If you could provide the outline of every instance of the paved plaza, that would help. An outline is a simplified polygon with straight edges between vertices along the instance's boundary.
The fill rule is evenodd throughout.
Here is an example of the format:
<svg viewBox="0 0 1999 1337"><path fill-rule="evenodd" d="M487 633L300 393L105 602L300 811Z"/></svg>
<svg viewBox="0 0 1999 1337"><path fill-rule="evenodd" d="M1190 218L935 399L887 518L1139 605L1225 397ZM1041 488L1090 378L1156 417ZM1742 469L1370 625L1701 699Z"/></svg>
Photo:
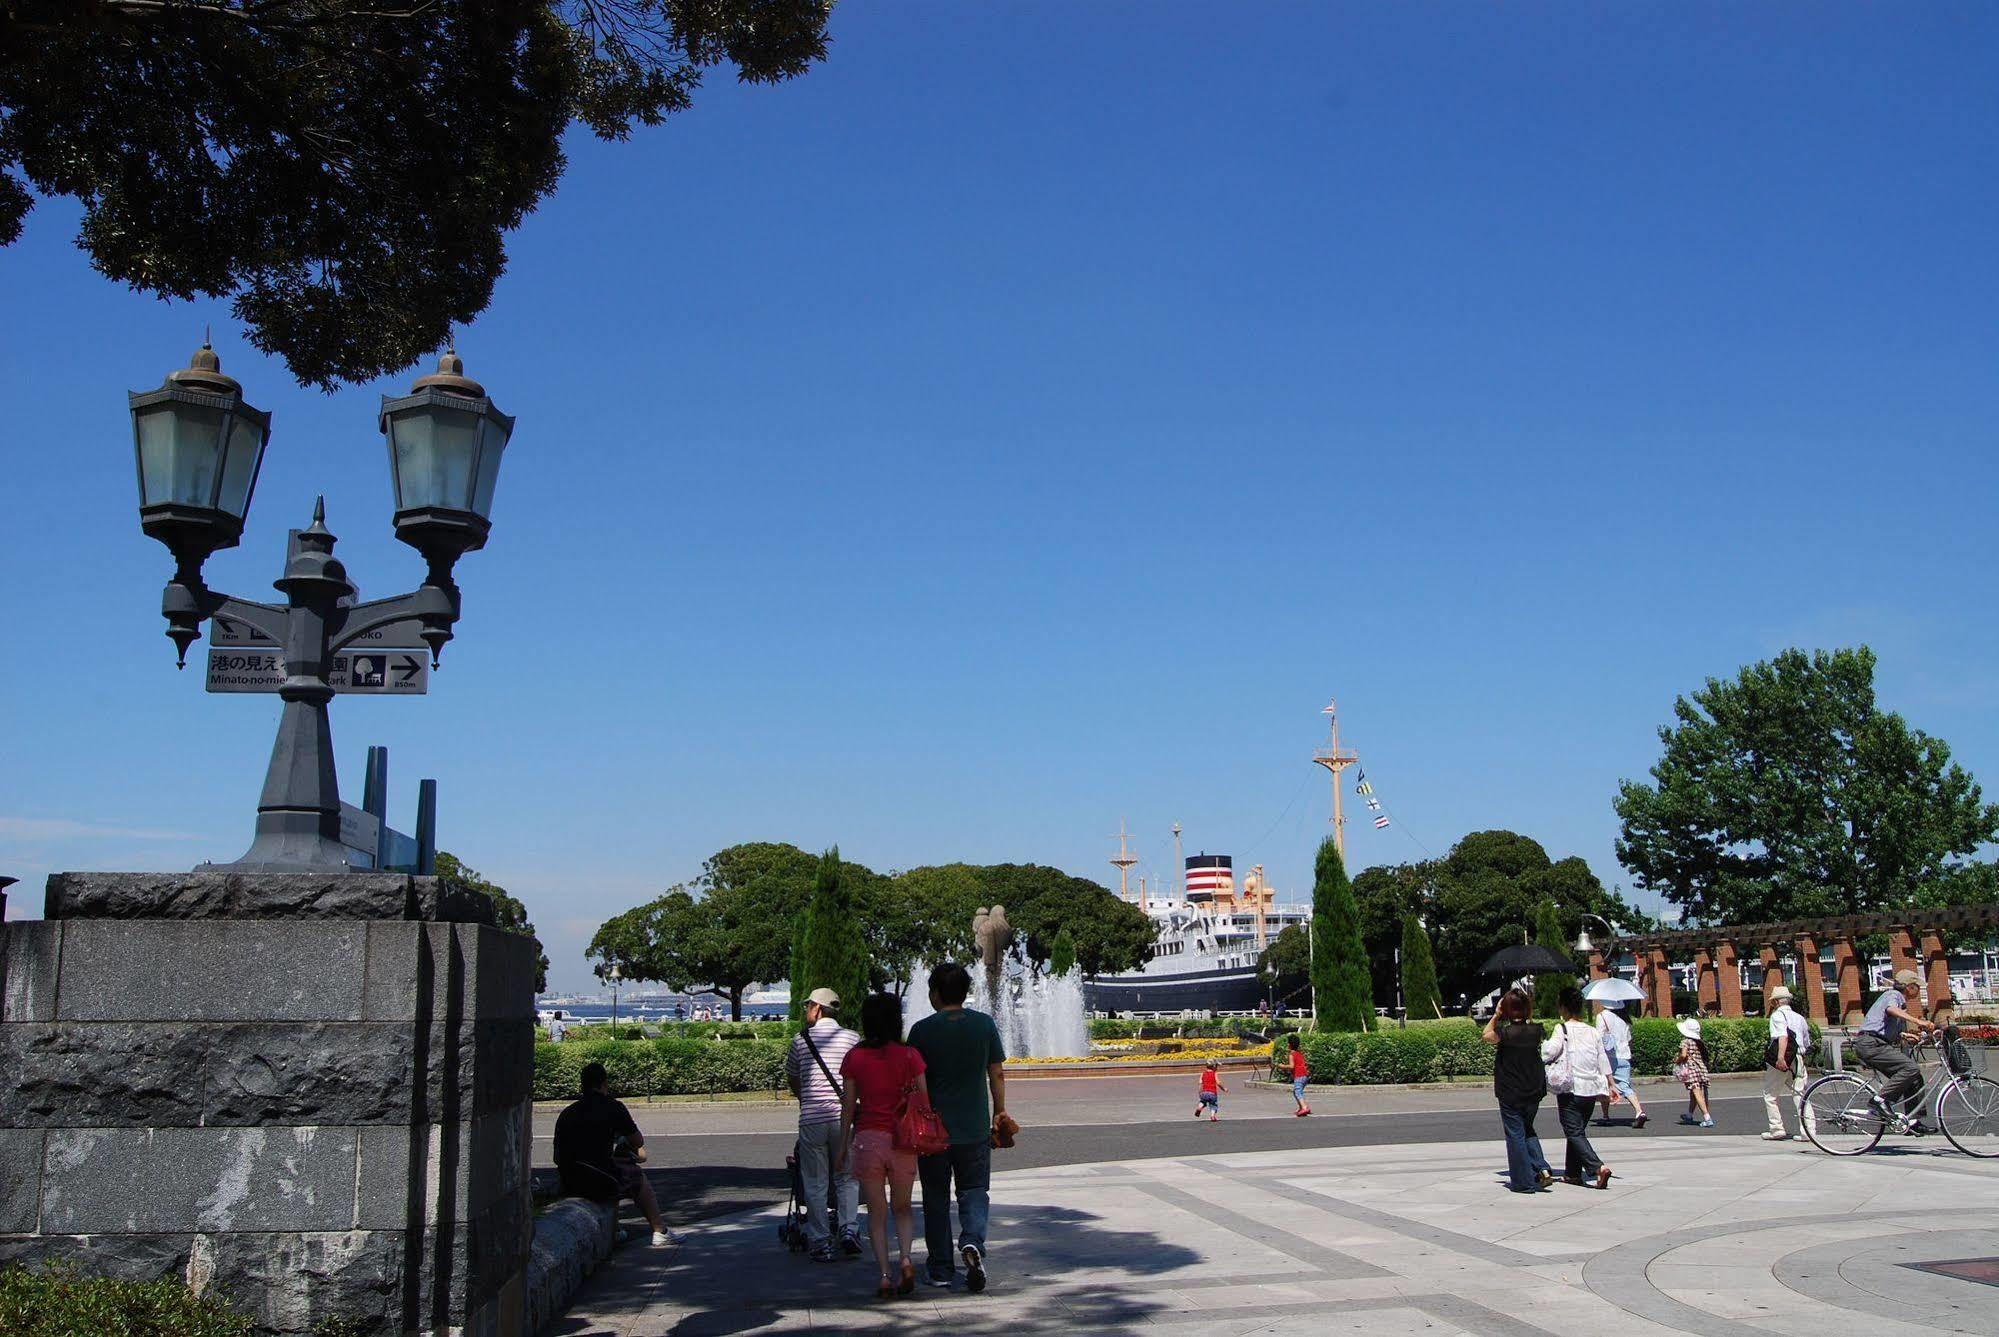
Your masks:
<svg viewBox="0 0 1999 1337"><path fill-rule="evenodd" d="M909 1300L875 1302L870 1261L818 1265L784 1251L775 1236L779 1207L729 1213L689 1227L678 1250L623 1249L549 1331L566 1336L807 1332L1314 1334L1330 1332L1567 1335L1698 1333L1711 1337L1824 1336L1862 1331L1887 1337L1943 1332L1999 1335L1999 1287L1910 1267L1912 1263L1999 1257L1999 1166L1957 1155L1936 1139L1896 1139L1868 1158L1837 1160L1801 1144L1768 1144L1749 1136L1657 1137L1622 1134L1598 1141L1617 1177L1607 1193L1565 1186L1527 1198L1503 1189L1501 1144L1492 1140L1319 1147L1046 1166L995 1175L991 1288L983 1297L921 1288ZM1560 1140L1543 1139L1559 1169Z"/></svg>

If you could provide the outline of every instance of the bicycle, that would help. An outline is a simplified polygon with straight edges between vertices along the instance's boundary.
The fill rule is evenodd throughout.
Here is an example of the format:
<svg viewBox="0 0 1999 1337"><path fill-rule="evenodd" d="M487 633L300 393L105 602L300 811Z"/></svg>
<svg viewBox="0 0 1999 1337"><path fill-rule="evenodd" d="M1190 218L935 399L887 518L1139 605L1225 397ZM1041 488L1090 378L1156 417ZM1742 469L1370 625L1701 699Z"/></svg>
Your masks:
<svg viewBox="0 0 1999 1337"><path fill-rule="evenodd" d="M1889 1110L1874 1082L1852 1071L1831 1072L1809 1082L1800 1098L1800 1117L1807 1139L1829 1155L1854 1156L1871 1151L1889 1130L1914 1135L1922 1131L1925 1112L1932 1115L1931 1125L1961 1152L1979 1158L1999 1157L1999 1083L1973 1073L1970 1054L1954 1026L1912 1045L1911 1055L1921 1065L1926 1056L1936 1061L1923 1068L1924 1081L1909 1114Z"/></svg>

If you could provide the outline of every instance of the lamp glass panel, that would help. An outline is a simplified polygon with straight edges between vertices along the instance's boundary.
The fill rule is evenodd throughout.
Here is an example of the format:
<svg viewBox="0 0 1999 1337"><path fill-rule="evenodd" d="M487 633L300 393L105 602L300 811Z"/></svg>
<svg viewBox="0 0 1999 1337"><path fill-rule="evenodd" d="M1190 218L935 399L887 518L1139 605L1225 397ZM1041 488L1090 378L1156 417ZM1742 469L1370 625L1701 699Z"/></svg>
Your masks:
<svg viewBox="0 0 1999 1337"><path fill-rule="evenodd" d="M431 403L397 413L390 421L396 458L396 475L399 488L398 508L404 510L431 507L458 510L468 509L478 451L481 415Z"/></svg>
<svg viewBox="0 0 1999 1337"><path fill-rule="evenodd" d="M261 424L241 414L231 415L228 444L217 503L221 509L238 518L245 518L264 441L264 429Z"/></svg>
<svg viewBox="0 0 1999 1337"><path fill-rule="evenodd" d="M509 433L502 424L489 418L483 421L483 442L472 497L472 510L483 518L490 519L492 502L502 455L507 444Z"/></svg>
<svg viewBox="0 0 1999 1337"><path fill-rule="evenodd" d="M135 416L143 491L142 504L176 503L213 508L225 412L220 408L170 401L139 411Z"/></svg>

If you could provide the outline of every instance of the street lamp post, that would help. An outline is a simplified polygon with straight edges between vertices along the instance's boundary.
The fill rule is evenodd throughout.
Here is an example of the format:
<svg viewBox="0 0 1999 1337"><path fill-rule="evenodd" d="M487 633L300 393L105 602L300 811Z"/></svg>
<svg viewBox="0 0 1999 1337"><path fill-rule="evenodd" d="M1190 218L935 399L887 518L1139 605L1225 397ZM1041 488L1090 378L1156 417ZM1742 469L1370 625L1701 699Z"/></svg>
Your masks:
<svg viewBox="0 0 1999 1337"><path fill-rule="evenodd" d="M237 862L209 867L248 872L343 872L349 867L339 837L340 808L327 709L333 655L362 638L394 625L409 627L429 647L434 667L461 611L452 571L459 556L482 547L490 530L490 510L499 464L513 426L450 352L403 397L382 399L378 423L387 440L396 499L395 535L423 554L429 571L415 592L359 604L324 522L323 498L316 504L310 528L292 532L284 573L274 586L287 597L284 605L243 600L208 588L201 574L207 556L240 541L272 419L243 400L239 383L221 373L218 357L205 342L185 370L173 372L158 390L130 394L143 531L166 545L177 563L161 605L181 668L204 619L221 616L251 627L280 647L282 714L259 805L253 844Z"/></svg>
<svg viewBox="0 0 1999 1337"><path fill-rule="evenodd" d="M609 978L613 988L613 998L612 1025L615 1030L618 1019L618 992L621 979L621 971L618 964L614 962L611 969Z"/></svg>

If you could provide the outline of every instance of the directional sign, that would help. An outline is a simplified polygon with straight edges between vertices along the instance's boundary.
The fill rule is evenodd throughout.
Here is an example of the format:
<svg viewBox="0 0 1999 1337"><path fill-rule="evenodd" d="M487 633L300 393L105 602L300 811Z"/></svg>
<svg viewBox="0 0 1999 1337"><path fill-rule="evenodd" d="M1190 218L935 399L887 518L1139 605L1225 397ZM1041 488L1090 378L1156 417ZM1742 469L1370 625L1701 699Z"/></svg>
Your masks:
<svg viewBox="0 0 1999 1337"><path fill-rule="evenodd" d="M356 639L352 644L363 649L393 648L420 644L423 627L420 619L408 617L371 630ZM217 647L275 647L277 642L239 620L223 616L210 618L210 645Z"/></svg>
<svg viewBox="0 0 1999 1337"><path fill-rule="evenodd" d="M328 681L338 694L389 694L406 695L427 693L429 668L428 650L420 648L392 648L355 652L344 652L333 656ZM205 688L212 693L276 693L286 674L283 658L274 650L250 648L209 650Z"/></svg>

